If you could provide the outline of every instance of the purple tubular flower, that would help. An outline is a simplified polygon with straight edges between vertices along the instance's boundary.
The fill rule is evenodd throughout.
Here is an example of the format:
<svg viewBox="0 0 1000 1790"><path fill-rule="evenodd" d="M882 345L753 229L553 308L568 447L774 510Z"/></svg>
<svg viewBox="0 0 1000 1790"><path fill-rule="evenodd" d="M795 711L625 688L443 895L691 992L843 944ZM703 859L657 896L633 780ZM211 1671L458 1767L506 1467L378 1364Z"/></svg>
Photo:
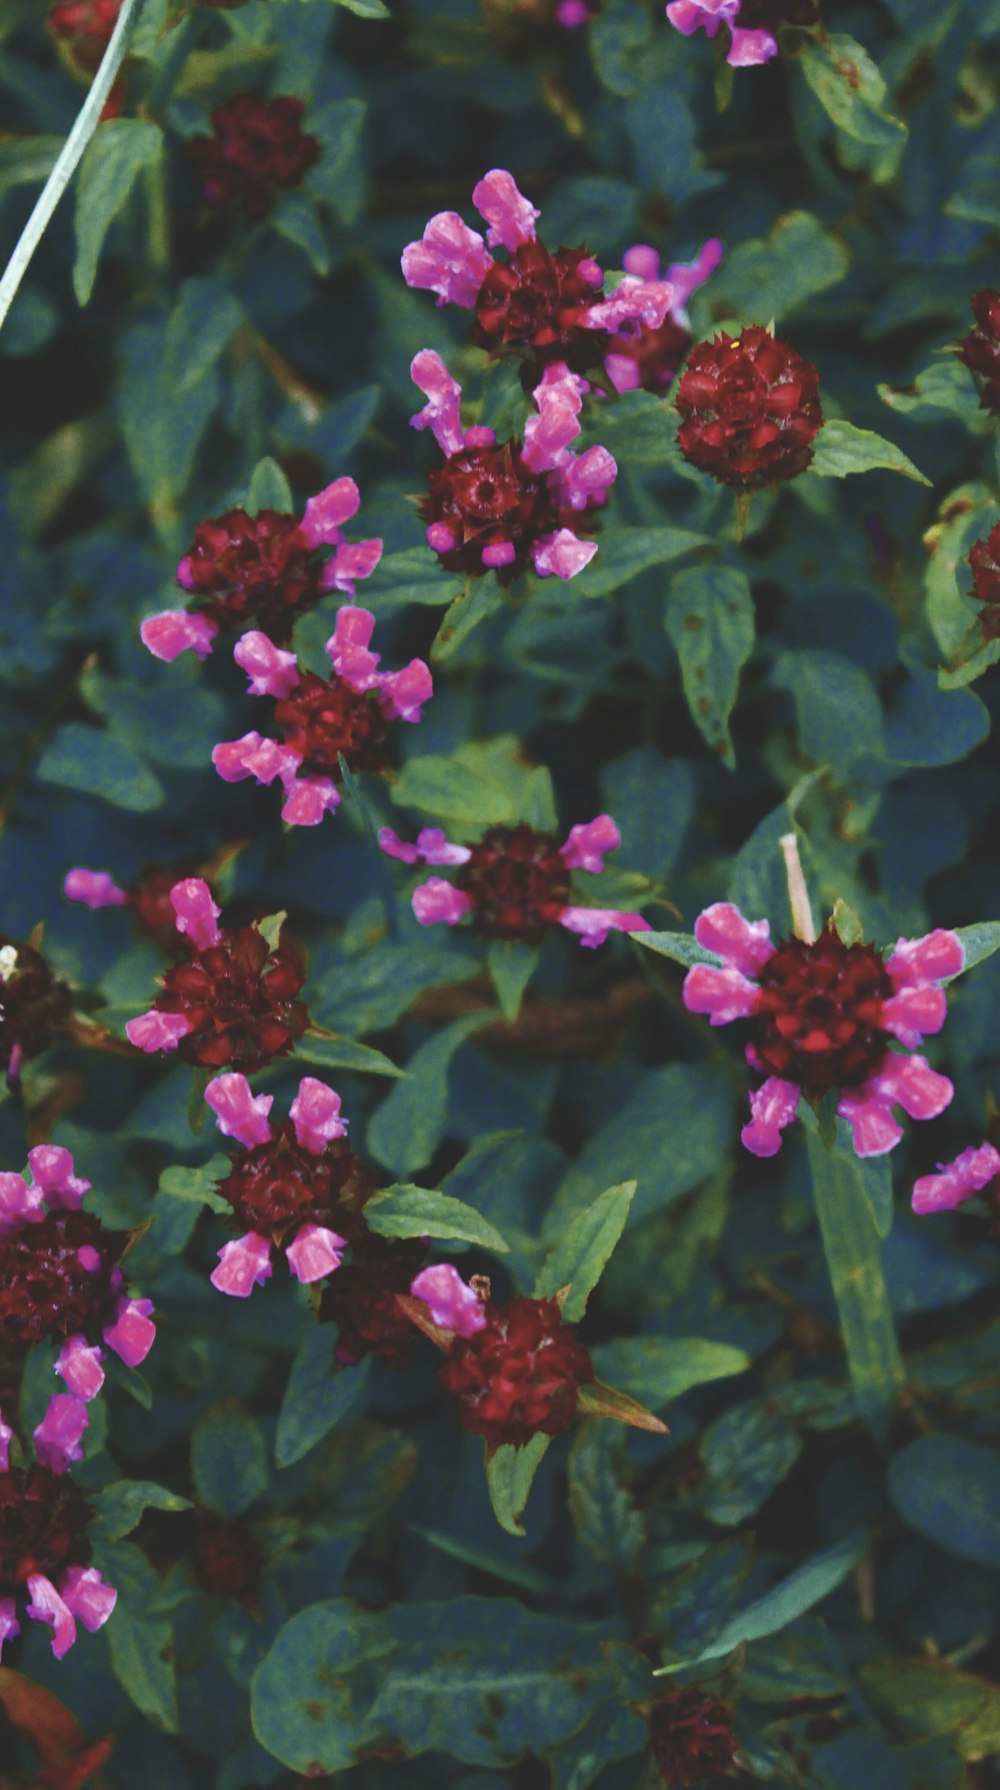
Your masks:
<svg viewBox="0 0 1000 1790"><path fill-rule="evenodd" d="M459 1272L452 1264L440 1263L423 1269L412 1281L410 1289L411 1295L427 1304L432 1322L440 1328L467 1337L482 1329L487 1321L483 1303L474 1289L463 1281Z"/></svg>
<svg viewBox="0 0 1000 1790"><path fill-rule="evenodd" d="M936 1173L921 1177L915 1182L912 1195L912 1210L920 1216L955 1208L986 1188L1000 1175L1000 1152L988 1141L979 1146L970 1146L948 1165L939 1164Z"/></svg>
<svg viewBox="0 0 1000 1790"><path fill-rule="evenodd" d="M750 1098L752 1120L742 1131L744 1146L761 1157L775 1154L804 1094L815 1100L837 1088L837 1111L852 1127L855 1151L861 1156L885 1153L903 1136L892 1110L897 1105L917 1120L935 1117L950 1103L954 1090L948 1078L933 1071L921 1055L903 1056L892 1047L895 1042L914 1050L925 1035L940 1031L946 1016L946 998L938 983L960 972L965 954L957 934L940 928L918 940L899 940L888 958L870 944L845 945L829 925L813 943L795 939L772 943L768 921L748 922L731 903L717 903L700 915L694 930L698 942L720 958L719 966L697 965L686 974L683 991L685 1006L719 1026L743 1018L755 1020L756 1036L746 1052L749 1063L766 1077Z"/></svg>
<svg viewBox="0 0 1000 1790"><path fill-rule="evenodd" d="M753 66L765 63L778 54L778 43L772 32L766 29L748 29L738 25L743 0L671 0L666 7L666 15L671 24L684 35L690 35L703 28L711 40L723 25L729 28L731 41L726 60L732 66Z"/></svg>

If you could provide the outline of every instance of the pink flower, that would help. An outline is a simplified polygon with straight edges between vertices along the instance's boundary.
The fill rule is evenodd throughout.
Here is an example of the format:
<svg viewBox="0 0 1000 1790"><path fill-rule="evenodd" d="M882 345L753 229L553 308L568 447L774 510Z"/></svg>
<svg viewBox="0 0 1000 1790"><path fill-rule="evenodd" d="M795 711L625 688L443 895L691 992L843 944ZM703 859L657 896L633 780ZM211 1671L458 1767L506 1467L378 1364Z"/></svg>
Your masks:
<svg viewBox="0 0 1000 1790"><path fill-rule="evenodd" d="M256 630L280 647L290 639L296 619L313 608L331 589L353 597L357 580L369 577L381 559L382 543L378 538L349 542L341 528L359 509L360 495L353 479L343 476L307 501L302 518L266 509L253 518L241 507L198 524L191 549L178 566L177 581L192 598L192 609L160 612L141 623L142 642L158 658L170 661L189 648L203 658L210 653L217 633L241 633L254 623Z"/></svg>
<svg viewBox="0 0 1000 1790"><path fill-rule="evenodd" d="M280 738L275 740L253 731L213 749L212 758L220 777L231 783L252 776L262 785L280 781L286 796L281 817L290 825L316 825L340 804L341 760L353 771L384 771L388 726L394 719L416 724L434 688L425 662L415 658L401 672L379 672L379 655L369 649L375 619L368 610L346 606L339 609L335 631L325 645L333 667L329 680L298 669L295 654L278 649L266 635L254 631L243 636L233 655L250 676L250 693L275 699L273 716Z"/></svg>
<svg viewBox="0 0 1000 1790"><path fill-rule="evenodd" d="M684 1005L718 1025L745 1018L755 1021L755 1036L746 1053L749 1063L767 1078L750 1097L752 1118L742 1133L745 1146L760 1157L776 1154L783 1130L794 1120L800 1094L817 1102L832 1089L839 1090L837 1112L852 1126L855 1150L863 1157L891 1149L903 1134L891 1110L898 1104L913 1118L928 1119L941 1113L953 1097L953 1085L918 1055L906 1056L893 1049L894 1042L912 1049L943 1026L947 1001L938 983L962 970L965 952L956 934L940 928L918 941L899 940L887 959L874 945L843 943L831 924L810 944L796 937L773 945L768 921L748 922L731 903L717 903L699 916L694 933L699 943L721 960L719 966L699 965L688 971L683 990Z"/></svg>
<svg viewBox="0 0 1000 1790"><path fill-rule="evenodd" d="M577 455L568 445L581 433L579 419L585 383L563 364L548 366L534 393L536 413L527 420L523 443L512 438L498 445L491 431L477 427L463 432L460 415L461 391L437 354L427 349L414 357L411 374L429 401L411 420L416 429L430 428L446 460L428 474L428 493L419 506L429 544L447 570L478 576L492 570L504 586L532 565L538 576L556 575L564 580L576 575L597 552L596 543L580 541L574 529L603 505L618 471L612 455L598 444Z"/></svg>
<svg viewBox="0 0 1000 1790"><path fill-rule="evenodd" d="M770 29L747 29L736 24L741 12L742 0L672 0L666 7L666 15L671 24L686 36L703 28L709 38L714 38L722 26L728 27L730 34L730 46L726 59L731 66L754 66L768 61L778 53L778 42Z"/></svg>
<svg viewBox="0 0 1000 1790"><path fill-rule="evenodd" d="M410 1289L411 1295L427 1304L432 1322L440 1328L468 1337L485 1327L486 1315L483 1302L475 1290L463 1281L457 1269L449 1263L439 1263L423 1269L413 1280Z"/></svg>
<svg viewBox="0 0 1000 1790"><path fill-rule="evenodd" d="M923 1215L956 1207L985 1189L1000 1176L1000 1152L988 1141L981 1145L969 1147L948 1165L939 1164L937 1173L921 1177L914 1184L911 1207L916 1214Z"/></svg>
<svg viewBox="0 0 1000 1790"><path fill-rule="evenodd" d="M236 1223L246 1227L245 1234L223 1246L211 1283L230 1296L245 1297L272 1276L271 1247L283 1249L291 1271L303 1283L310 1284L331 1275L339 1266L346 1242L338 1227L349 1228L373 1187L345 1140L347 1127L338 1093L314 1077L303 1077L286 1121L271 1122L272 1096L254 1096L244 1075L231 1073L214 1078L204 1095L224 1136L235 1138L246 1154L233 1155L230 1174L217 1184L217 1191L231 1204Z"/></svg>
<svg viewBox="0 0 1000 1790"><path fill-rule="evenodd" d="M578 935L585 946L594 947L604 942L611 930L649 931L649 925L639 914L569 904L571 870L581 870L598 875L603 869L603 854L620 844L620 835L611 817L603 814L591 822L573 827L564 845L526 825L489 827L478 844L470 847L451 845L439 829L423 829L415 844L403 844L392 829L383 828L378 839L386 854L411 864L418 862L457 867L454 882L436 876L417 886L412 897L413 912L422 926L437 923L454 925L470 912L481 936L539 942L551 925L558 925Z"/></svg>
<svg viewBox="0 0 1000 1790"><path fill-rule="evenodd" d="M723 257L723 244L717 239L709 239L693 262L670 264L665 275L673 294L668 311L658 325L646 326L631 314L622 312L603 359L607 378L617 393L642 387L657 394L667 391L693 343L686 305L692 294L711 275ZM621 295L628 285L653 282L656 290L660 279L660 256L651 245L637 244L624 253L623 264L627 277L608 303L621 305Z"/></svg>

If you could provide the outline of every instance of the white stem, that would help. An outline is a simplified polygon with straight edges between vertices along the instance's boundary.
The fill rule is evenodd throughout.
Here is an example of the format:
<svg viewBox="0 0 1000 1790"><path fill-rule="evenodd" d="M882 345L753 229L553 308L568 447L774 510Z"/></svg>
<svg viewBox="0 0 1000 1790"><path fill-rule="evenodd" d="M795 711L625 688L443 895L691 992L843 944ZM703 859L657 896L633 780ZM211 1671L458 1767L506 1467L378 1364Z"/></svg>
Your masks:
<svg viewBox="0 0 1000 1790"><path fill-rule="evenodd" d="M790 905L794 935L805 943L815 943L816 932L807 888L802 868L795 832L783 835L779 841L785 861Z"/></svg>
<svg viewBox="0 0 1000 1790"><path fill-rule="evenodd" d="M29 265L60 200L68 185L95 129L124 57L132 25L142 0L124 0L104 56L87 96L13 253L0 282L0 328L6 318Z"/></svg>

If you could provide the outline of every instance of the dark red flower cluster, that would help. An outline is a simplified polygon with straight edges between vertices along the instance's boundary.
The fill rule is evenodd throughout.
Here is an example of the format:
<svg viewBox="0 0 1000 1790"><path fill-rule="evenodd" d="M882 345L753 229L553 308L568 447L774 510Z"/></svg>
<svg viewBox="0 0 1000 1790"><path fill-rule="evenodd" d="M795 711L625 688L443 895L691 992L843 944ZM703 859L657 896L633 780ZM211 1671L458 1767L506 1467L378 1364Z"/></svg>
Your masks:
<svg viewBox="0 0 1000 1790"><path fill-rule="evenodd" d="M458 1399L460 1423L492 1444L523 1446L537 1433L557 1435L571 1426L576 1413L578 1389L596 1378L590 1357L571 1326L564 1325L557 1300L516 1297L504 1307L487 1304L485 1325L468 1336L456 1334L440 1374L441 1384Z"/></svg>
<svg viewBox="0 0 1000 1790"><path fill-rule="evenodd" d="M30 945L17 942L0 933L0 1064L6 1072L10 1086L18 1086L21 1061L35 1057L46 1049L72 1009L72 994L68 985L56 976L40 953Z"/></svg>
<svg viewBox="0 0 1000 1790"><path fill-rule="evenodd" d="M893 997L894 986L876 946L860 943L845 945L831 924L811 944L794 937L778 945L759 973L756 1051L762 1065L770 1072L800 1085L809 1095L822 1096L832 1088L858 1087L883 1062L889 1040L882 1026L882 1004Z"/></svg>
<svg viewBox="0 0 1000 1790"><path fill-rule="evenodd" d="M233 1155L231 1173L216 1184L218 1193L228 1201L240 1226L279 1245L288 1232L308 1223L329 1226L347 1237L364 1235L363 1209L375 1189L371 1171L360 1163L343 1137L333 1138L320 1154L300 1144L291 1121L272 1122L269 1140Z"/></svg>
<svg viewBox="0 0 1000 1790"><path fill-rule="evenodd" d="M27 1469L12 1467L0 1472L0 1599L18 1596L32 1576L42 1575L55 1582L67 1567L88 1565L92 1553L85 1533L92 1514L87 1498L66 1475L36 1463Z"/></svg>
<svg viewBox="0 0 1000 1790"><path fill-rule="evenodd" d="M210 205L226 204L242 210L250 219L260 219L270 211L279 188L297 187L308 169L321 157L321 144L300 128L306 102L295 96L280 96L266 102L249 93L236 93L212 112L213 136L195 137L188 142L189 152L203 179L203 198Z"/></svg>
<svg viewBox="0 0 1000 1790"><path fill-rule="evenodd" d="M976 326L957 345L958 356L968 368L984 380L980 401L980 407L1000 416L1000 292L986 288L974 294L971 301Z"/></svg>
<svg viewBox="0 0 1000 1790"><path fill-rule="evenodd" d="M64 1339L79 1333L88 1334L114 1324L121 1306L122 1276L117 1264L128 1239L127 1233L108 1232L94 1214L81 1210L49 1209L40 1220L0 1239L0 1342L11 1347L24 1348L48 1336Z"/></svg>
<svg viewBox="0 0 1000 1790"><path fill-rule="evenodd" d="M412 1281L427 1259L427 1246L419 1239L387 1239L368 1232L352 1243L349 1259L326 1281L319 1310L319 1320L336 1322L339 1334L333 1357L342 1366L356 1365L370 1352L391 1368L401 1368L408 1362L416 1332L397 1304L396 1295L408 1293Z"/></svg>
<svg viewBox="0 0 1000 1790"><path fill-rule="evenodd" d="M695 1685L670 1690L655 1704L649 1714L651 1742L654 1759L667 1789L696 1784L729 1772L734 1764L735 1748L729 1712L722 1703L704 1694Z"/></svg>
<svg viewBox="0 0 1000 1790"><path fill-rule="evenodd" d="M530 546L540 536L580 521L578 514L570 518L557 507L544 476L532 471L522 457L522 442L511 438L505 442L464 447L428 472L428 494L420 501L419 514L424 521L439 531L438 539L451 543L434 548L444 569L467 575L481 574L493 546L506 556L512 543L515 552L491 567L501 584L508 585L531 565Z"/></svg>
<svg viewBox="0 0 1000 1790"><path fill-rule="evenodd" d="M738 491L747 491L788 480L805 471L813 458L811 445L823 422L816 367L760 326L750 326L736 339L723 332L694 348L678 385L677 406L682 420L678 438L682 453L692 464Z"/></svg>
<svg viewBox="0 0 1000 1790"><path fill-rule="evenodd" d="M340 761L341 755L352 771L378 772L385 768L388 724L376 690L357 691L346 679L334 673L326 680L311 672L303 672L291 693L275 703L274 719L282 744L295 753L300 762L302 775L322 774L339 784L342 776Z"/></svg>
<svg viewBox="0 0 1000 1790"><path fill-rule="evenodd" d="M522 823L512 827L500 825L488 829L481 841L470 848L470 858L455 873L454 884L474 901L473 924L480 934L489 938L520 939L538 944L549 927L558 923L570 899L570 869L554 837Z"/></svg>
<svg viewBox="0 0 1000 1790"><path fill-rule="evenodd" d="M636 387L662 394L672 384L690 349L692 338L689 331L669 313L660 327L647 328L628 319L607 342L607 354L633 363L637 370Z"/></svg>
<svg viewBox="0 0 1000 1790"><path fill-rule="evenodd" d="M560 361L580 375L600 365L610 339L608 331L585 327L585 317L594 304L603 301L603 275L586 248L559 248L553 255L536 236L519 243L505 263L493 262L476 297L473 340L495 356L508 349L528 351L520 376L526 392L534 389L547 366Z"/></svg>
<svg viewBox="0 0 1000 1790"><path fill-rule="evenodd" d="M229 1065L248 1074L289 1053L310 1022L305 1005L297 998L306 978L302 951L295 941L280 942L274 950L254 925L221 929L218 943L201 950L187 941L188 960L167 970L153 1012L183 1017L188 1027L176 1045L180 1059L214 1069Z"/></svg>
<svg viewBox="0 0 1000 1790"><path fill-rule="evenodd" d="M979 618L984 641L1000 638L1000 523L996 523L987 537L976 542L969 552L969 562L973 572L975 598L985 606Z"/></svg>
<svg viewBox="0 0 1000 1790"><path fill-rule="evenodd" d="M205 1590L213 1594L228 1596L250 1608L255 1603L263 1557L261 1545L245 1524L226 1520L206 1510L196 1512L196 1533L194 1557L196 1577Z"/></svg>
<svg viewBox="0 0 1000 1790"><path fill-rule="evenodd" d="M48 28L54 36L73 43L78 53L77 59L82 67L86 65L96 67L113 32L121 7L121 0L61 0L49 9ZM87 65L79 56L80 51L87 53Z"/></svg>
<svg viewBox="0 0 1000 1790"><path fill-rule="evenodd" d="M297 618L315 606L326 592L322 580L325 562L295 516L265 508L254 517L240 507L197 524L191 549L179 567L179 580L194 598L190 608L206 616L222 633L242 633L252 625L260 628L277 645L287 644Z"/></svg>

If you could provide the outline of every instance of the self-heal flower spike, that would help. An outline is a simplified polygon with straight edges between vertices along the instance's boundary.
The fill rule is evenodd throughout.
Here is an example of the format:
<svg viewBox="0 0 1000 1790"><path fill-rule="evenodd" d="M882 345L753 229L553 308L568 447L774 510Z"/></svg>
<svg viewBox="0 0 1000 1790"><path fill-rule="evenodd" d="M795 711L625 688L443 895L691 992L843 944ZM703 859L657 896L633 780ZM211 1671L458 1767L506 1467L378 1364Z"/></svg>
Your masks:
<svg viewBox="0 0 1000 1790"><path fill-rule="evenodd" d="M271 210L279 189L297 187L322 153L319 141L300 128L306 102L296 96L279 96L266 101L246 92L234 94L211 112L213 135L189 138L187 149L202 178L202 197L209 206L227 205L241 210L251 219L261 219Z"/></svg>
<svg viewBox="0 0 1000 1790"><path fill-rule="evenodd" d="M383 543L377 538L349 542L341 526L356 514L361 500L355 480L343 476L307 501L302 518L265 508L253 517L240 507L198 524L191 548L178 565L177 581L190 596L188 609L163 611L140 624L143 643L158 658L171 661L188 648L205 658L219 633L240 633L253 626L277 646L287 645L298 617L312 610L330 590L353 597L357 580L369 577L379 562Z"/></svg>
<svg viewBox="0 0 1000 1790"><path fill-rule="evenodd" d="M452 303L475 311L474 341L494 355L510 351L525 355L524 380L530 390L545 368L563 364L578 374L599 367L610 336L627 316L653 329L662 325L674 297L669 281L648 283L643 291L618 289L609 308L604 298L602 269L585 248L559 248L553 255L537 237L535 225L540 213L519 190L510 172L494 168L474 187L473 202L488 225L487 242L454 212L438 213L429 221L421 241L409 244L402 256L402 270L409 286L436 292L439 304ZM490 250L503 250L506 258L498 260Z"/></svg>
<svg viewBox="0 0 1000 1790"><path fill-rule="evenodd" d="M648 327L639 318L625 314L609 341L603 363L607 379L618 393L640 388L661 394L671 385L693 342L686 307L689 298L711 275L723 257L723 244L717 239L709 239L691 264L670 264L664 276L674 294L669 308L660 326ZM660 256L651 245L637 244L625 252L622 263L627 277L611 297L621 305L623 288L635 283L656 285L660 278Z"/></svg>
<svg viewBox="0 0 1000 1790"><path fill-rule="evenodd" d="M133 1045L146 1052L176 1051L182 1061L217 1069L229 1064L252 1073L276 1057L288 1054L309 1023L308 1011L298 997L306 976L299 946L283 936L273 950L256 925L228 929L218 926L219 912L206 882L190 877L175 884L170 894L185 960L165 971L161 991L151 1010L126 1024L126 1034Z"/></svg>
<svg viewBox="0 0 1000 1790"><path fill-rule="evenodd" d="M974 543L969 554L969 563L973 572L973 595L983 606L979 619L983 641L1000 638L1000 521L993 526L987 536Z"/></svg>
<svg viewBox="0 0 1000 1790"><path fill-rule="evenodd" d="M697 941L721 960L720 966L698 965L687 973L682 991L688 1010L707 1015L715 1026L743 1018L755 1021L755 1035L746 1052L749 1063L767 1078L750 1097L752 1118L741 1134L746 1147L757 1156L772 1156L780 1147L782 1131L794 1120L801 1093L816 1101L835 1089L840 1093L836 1111L851 1125L858 1156L879 1155L893 1148L903 1134L891 1110L898 1105L916 1120L937 1117L951 1101L954 1089L948 1078L932 1070L923 1057L896 1052L897 1042L913 1052L925 1036L940 1031L946 1016L946 997L939 983L963 969L964 949L956 933L939 928L919 940L899 940L887 958L877 947L861 943L845 945L831 924L811 943L796 937L773 944L767 920L748 922L732 904L718 903L702 912L694 928Z"/></svg>
<svg viewBox="0 0 1000 1790"><path fill-rule="evenodd" d="M597 553L597 543L581 541L575 529L604 504L618 469L609 451L596 444L577 456L568 445L579 435L583 383L564 366L549 368L534 393L537 412L527 420L523 439L497 443L492 430L479 426L463 431L460 416L461 390L436 353L426 349L415 357L410 372L429 402L411 420L416 429L430 428L446 460L428 475L429 492L419 505L427 540L446 570L477 576L493 571L505 586L531 565L538 576L574 577Z"/></svg>
<svg viewBox="0 0 1000 1790"><path fill-rule="evenodd" d="M405 843L388 827L378 835L383 852L404 862L456 868L453 882L435 876L417 887L412 898L413 911L420 924L456 924L468 913L481 937L539 942L549 928L557 925L578 935L582 945L593 948L603 943L612 929L629 932L649 930L649 923L636 913L571 904L571 871L601 873L604 853L620 845L619 831L609 815L600 815L590 823L574 826L563 844L525 824L490 827L477 844L469 847L450 844L439 829L423 829L414 844Z"/></svg>
<svg viewBox="0 0 1000 1790"><path fill-rule="evenodd" d="M666 1788L695 1785L731 1772L735 1760L735 1746L730 1712L724 1705L694 1685L672 1688L659 1697L648 1713L653 1758Z"/></svg>
<svg viewBox="0 0 1000 1790"><path fill-rule="evenodd" d="M341 758L351 771L381 772L386 768L388 727L392 721L419 722L422 704L434 694L430 671L423 661L415 658L401 672L379 672L379 655L369 649L375 619L368 610L346 606L339 610L335 630L325 646L333 664L330 679L299 671L294 653L279 651L261 631L245 634L234 650L234 659L250 676L250 693L275 698L273 716L278 739L252 731L236 741L220 743L211 755L219 775L229 783L253 776L262 785L280 781L285 795L282 817L289 825L316 825L340 804Z"/></svg>
<svg viewBox="0 0 1000 1790"><path fill-rule="evenodd" d="M155 1336L150 1300L130 1298L119 1262L129 1235L108 1231L94 1214L82 1210L82 1201L91 1184L75 1174L72 1155L60 1146L40 1145L29 1151L30 1182L18 1173L0 1173L0 1345L18 1355L48 1336L62 1343L55 1368L74 1397L86 1401L96 1396L104 1381L102 1342L133 1368L146 1358Z"/></svg>
<svg viewBox="0 0 1000 1790"><path fill-rule="evenodd" d="M957 355L968 368L982 379L980 407L1000 416L1000 292L987 288L974 293L971 301L975 322L974 328L957 344Z"/></svg>
<svg viewBox="0 0 1000 1790"><path fill-rule="evenodd" d="M677 407L681 420L677 441L686 460L740 493L793 479L807 469L813 457L812 443L823 422L816 367L762 327L750 326L736 339L721 331L713 340L696 345L677 386Z"/></svg>
<svg viewBox="0 0 1000 1790"><path fill-rule="evenodd" d="M777 30L785 23L807 25L814 23L817 15L815 0L671 0L666 7L667 18L674 27L687 36L704 29L707 37L713 39L722 28L727 27L730 39L726 60L733 67L759 66L778 54Z"/></svg>
<svg viewBox="0 0 1000 1790"><path fill-rule="evenodd" d="M254 1096L243 1074L231 1073L214 1079L204 1095L224 1136L234 1138L244 1149L231 1158L232 1170L216 1187L245 1233L222 1247L211 1281L219 1291L243 1298L272 1276L271 1248L283 1249L291 1272L306 1285L325 1278L338 1269L349 1235L364 1234L363 1209L373 1190L372 1178L347 1145L339 1095L317 1079L305 1076L289 1109L290 1121L270 1121L271 1095Z"/></svg>
<svg viewBox="0 0 1000 1790"><path fill-rule="evenodd" d="M995 1182L1000 1186L1000 1153L992 1143L985 1142L979 1146L970 1146L948 1165L939 1164L936 1173L921 1177L915 1182L912 1195L912 1208L915 1213L922 1215L953 1209L988 1188Z"/></svg>
<svg viewBox="0 0 1000 1790"><path fill-rule="evenodd" d="M93 1513L87 1497L65 1476L69 1463L82 1457L79 1440L87 1424L87 1410L77 1399L65 1394L56 1394L34 1433L36 1463L24 1469L10 1465L9 1447L12 1433L0 1414L0 1644L20 1633L19 1611L23 1608L30 1618L50 1624L53 1630L52 1651L60 1659L75 1642L77 1621L94 1633L112 1614L117 1595L90 1563L91 1550L86 1532Z"/></svg>

